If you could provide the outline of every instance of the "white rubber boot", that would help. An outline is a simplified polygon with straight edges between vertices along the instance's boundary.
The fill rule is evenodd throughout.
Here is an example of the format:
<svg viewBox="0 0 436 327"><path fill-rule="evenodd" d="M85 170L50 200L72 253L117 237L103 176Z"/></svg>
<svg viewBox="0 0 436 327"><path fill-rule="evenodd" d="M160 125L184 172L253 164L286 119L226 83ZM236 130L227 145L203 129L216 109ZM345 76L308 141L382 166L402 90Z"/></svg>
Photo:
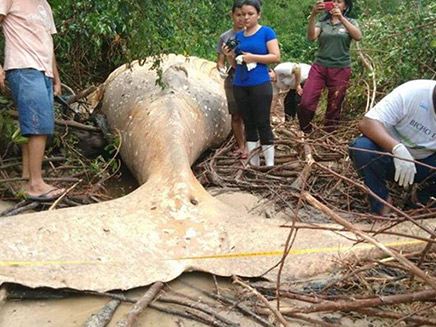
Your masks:
<svg viewBox="0 0 436 327"><path fill-rule="evenodd" d="M265 163L267 167L275 166L274 165L274 156L275 154L274 145L262 145L262 151L265 159Z"/></svg>
<svg viewBox="0 0 436 327"><path fill-rule="evenodd" d="M259 142L252 142L248 141L247 143L246 141L247 153L249 157L251 152L252 151L259 146ZM257 154L250 158L250 165L255 166L259 166L260 162L260 159L259 154Z"/></svg>

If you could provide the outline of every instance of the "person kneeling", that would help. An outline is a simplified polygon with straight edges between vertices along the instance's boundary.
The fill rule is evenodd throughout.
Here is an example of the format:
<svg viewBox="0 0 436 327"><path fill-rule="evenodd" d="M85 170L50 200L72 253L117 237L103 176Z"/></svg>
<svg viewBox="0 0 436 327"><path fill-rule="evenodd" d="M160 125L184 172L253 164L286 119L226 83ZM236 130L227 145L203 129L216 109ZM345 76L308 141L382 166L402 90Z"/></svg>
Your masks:
<svg viewBox="0 0 436 327"><path fill-rule="evenodd" d="M359 137L350 144L350 156L353 160L356 169L363 178L366 185L372 192L387 202L392 202L386 186L386 181L395 181L406 188L414 183L423 183L418 188L416 201L425 206L436 193L436 81L430 80L414 80L397 87L366 114L359 124L359 128L364 136ZM370 196L370 204L374 212L383 215L389 212L388 206ZM393 156L373 152L390 152Z"/></svg>

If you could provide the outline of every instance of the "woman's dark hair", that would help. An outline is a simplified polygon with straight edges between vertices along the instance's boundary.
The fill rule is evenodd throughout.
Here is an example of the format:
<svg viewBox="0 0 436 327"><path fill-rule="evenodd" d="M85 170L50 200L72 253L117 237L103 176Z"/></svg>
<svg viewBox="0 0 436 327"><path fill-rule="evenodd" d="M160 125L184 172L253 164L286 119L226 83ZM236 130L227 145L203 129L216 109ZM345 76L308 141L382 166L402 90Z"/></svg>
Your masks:
<svg viewBox="0 0 436 327"><path fill-rule="evenodd" d="M350 13L351 13L353 7L353 3L352 0L344 0L345 4L346 4L346 8L343 13L343 16L348 18ZM321 21L325 21L330 19L332 14L328 13L321 19ZM329 1L331 0L324 0L324 2Z"/></svg>
<svg viewBox="0 0 436 327"><path fill-rule="evenodd" d="M262 6L261 0L243 0L242 3L242 5L247 5L252 6L256 9L257 13L261 12L261 4Z"/></svg>
<svg viewBox="0 0 436 327"><path fill-rule="evenodd" d="M233 5L232 8L232 13L234 13L237 8L242 8L243 4L243 0L235 0Z"/></svg>

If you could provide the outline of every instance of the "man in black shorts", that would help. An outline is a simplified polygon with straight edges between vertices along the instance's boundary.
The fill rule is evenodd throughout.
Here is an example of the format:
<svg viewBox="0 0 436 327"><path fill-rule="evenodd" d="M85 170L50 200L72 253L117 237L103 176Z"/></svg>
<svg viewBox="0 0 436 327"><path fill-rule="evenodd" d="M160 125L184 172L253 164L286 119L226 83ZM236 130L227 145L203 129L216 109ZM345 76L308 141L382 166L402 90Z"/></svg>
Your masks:
<svg viewBox="0 0 436 327"><path fill-rule="evenodd" d="M225 78L224 84L228 106L229 113L231 114L232 119L231 124L233 133L235 137L238 147L234 152L234 155L244 159L247 157L246 153L244 135L244 131L242 115L236 104L233 93L233 82L235 70L233 67L227 67L225 60L225 56L222 50L222 46L229 40L234 38L237 32L244 28L244 18L242 15L242 1L236 1L233 5L231 15L233 22L233 27L221 35L216 49L217 53L217 68L220 73L221 77Z"/></svg>

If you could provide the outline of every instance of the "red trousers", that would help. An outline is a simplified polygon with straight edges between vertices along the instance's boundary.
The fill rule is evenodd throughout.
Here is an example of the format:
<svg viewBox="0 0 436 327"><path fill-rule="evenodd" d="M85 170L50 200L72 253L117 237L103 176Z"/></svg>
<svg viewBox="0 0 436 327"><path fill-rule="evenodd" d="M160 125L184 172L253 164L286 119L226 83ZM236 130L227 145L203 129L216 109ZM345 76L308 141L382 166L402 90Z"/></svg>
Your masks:
<svg viewBox="0 0 436 327"><path fill-rule="evenodd" d="M328 87L328 101L324 124L325 131L331 131L335 129L340 119L341 109L351 74L351 67L341 68L330 68L318 65L317 63L313 63L310 70L308 78L305 83L300 105L298 116L301 129L306 132L311 132L311 122L313 118L321 95L324 88Z"/></svg>

